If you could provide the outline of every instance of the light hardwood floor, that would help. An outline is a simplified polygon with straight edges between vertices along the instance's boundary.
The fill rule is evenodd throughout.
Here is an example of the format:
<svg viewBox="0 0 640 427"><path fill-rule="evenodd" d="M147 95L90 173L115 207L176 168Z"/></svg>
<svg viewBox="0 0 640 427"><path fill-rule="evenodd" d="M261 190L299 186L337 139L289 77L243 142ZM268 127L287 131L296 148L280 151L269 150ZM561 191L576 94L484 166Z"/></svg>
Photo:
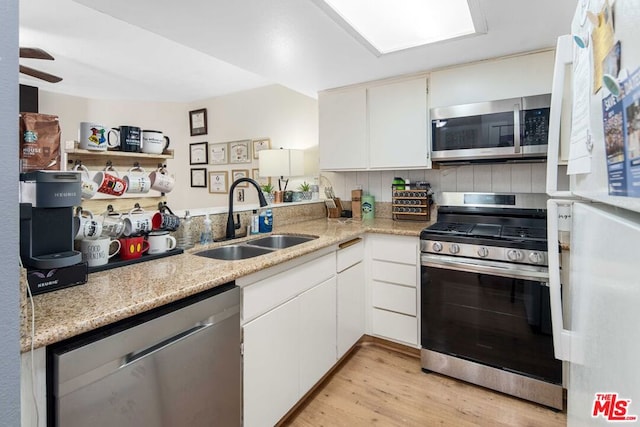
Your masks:
<svg viewBox="0 0 640 427"><path fill-rule="evenodd" d="M284 426L308 427L367 426L453 426L457 427L474 426L538 426L549 427L566 425L566 415L532 403L433 373L425 374L420 369L420 360L414 355L407 355L372 344L364 344L356 349L348 358L313 394L305 403L284 422Z"/></svg>

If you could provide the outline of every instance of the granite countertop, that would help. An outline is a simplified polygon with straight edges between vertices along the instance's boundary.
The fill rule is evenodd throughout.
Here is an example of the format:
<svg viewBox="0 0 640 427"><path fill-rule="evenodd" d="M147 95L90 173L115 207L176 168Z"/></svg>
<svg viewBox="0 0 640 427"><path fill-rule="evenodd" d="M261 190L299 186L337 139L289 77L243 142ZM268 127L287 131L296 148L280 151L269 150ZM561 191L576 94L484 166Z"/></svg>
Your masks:
<svg viewBox="0 0 640 427"><path fill-rule="evenodd" d="M200 245L182 254L90 274L89 280L86 284L38 295L33 298L35 330L32 341L31 321L32 316L31 304L27 301L23 308L21 331L21 352L30 351L33 340L33 348L39 348L77 335L220 285L255 272L293 259L315 251L359 236L367 232L411 236L419 236L420 230L432 223L418 222L401 222L385 219L358 221L339 219L323 219L282 226L274 228L274 233L290 233L316 235L319 239L261 256L238 261L224 261L197 256L192 253L203 249L226 245L230 241L214 243L205 247ZM237 240L238 243L257 236Z"/></svg>

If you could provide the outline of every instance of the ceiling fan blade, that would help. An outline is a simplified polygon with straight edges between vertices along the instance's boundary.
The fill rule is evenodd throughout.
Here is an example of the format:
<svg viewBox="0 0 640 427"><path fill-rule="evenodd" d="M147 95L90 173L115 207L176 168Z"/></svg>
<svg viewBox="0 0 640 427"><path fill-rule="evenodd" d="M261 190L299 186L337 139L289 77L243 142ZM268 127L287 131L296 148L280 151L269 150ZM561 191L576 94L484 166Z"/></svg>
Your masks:
<svg viewBox="0 0 640 427"><path fill-rule="evenodd" d="M54 57L47 52L42 49L38 48L26 48L20 47L19 56L22 58L44 59L47 60L54 60Z"/></svg>
<svg viewBox="0 0 640 427"><path fill-rule="evenodd" d="M33 77L52 83L56 83L62 81L62 78L57 76L40 71L26 66L20 65L20 72Z"/></svg>

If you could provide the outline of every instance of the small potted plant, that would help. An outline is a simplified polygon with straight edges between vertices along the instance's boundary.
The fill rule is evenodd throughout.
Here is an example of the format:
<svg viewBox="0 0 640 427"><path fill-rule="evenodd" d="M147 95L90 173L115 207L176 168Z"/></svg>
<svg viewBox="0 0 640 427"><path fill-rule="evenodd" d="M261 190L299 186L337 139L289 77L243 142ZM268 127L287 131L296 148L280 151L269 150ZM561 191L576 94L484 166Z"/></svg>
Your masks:
<svg viewBox="0 0 640 427"><path fill-rule="evenodd" d="M274 200L274 196L273 191L274 191L273 186L269 183L261 186L262 191L265 197L265 198L269 204L273 204Z"/></svg>
<svg viewBox="0 0 640 427"><path fill-rule="evenodd" d="M311 184L310 184L305 181L303 183L299 185L298 189L302 192L302 199L305 200L311 200L312 198Z"/></svg>

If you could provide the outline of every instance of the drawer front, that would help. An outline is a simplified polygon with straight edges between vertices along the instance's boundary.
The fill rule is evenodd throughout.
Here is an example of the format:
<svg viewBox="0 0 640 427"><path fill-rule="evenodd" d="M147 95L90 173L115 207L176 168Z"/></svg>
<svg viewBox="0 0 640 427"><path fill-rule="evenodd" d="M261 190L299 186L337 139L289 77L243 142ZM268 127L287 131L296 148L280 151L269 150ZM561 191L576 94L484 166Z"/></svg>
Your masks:
<svg viewBox="0 0 640 427"><path fill-rule="evenodd" d="M381 235L373 235L371 238L371 257L375 260L380 260L416 265L418 261L418 249L419 239L416 237L401 236Z"/></svg>
<svg viewBox="0 0 640 427"><path fill-rule="evenodd" d="M381 261L377 260L373 260L371 268L372 279L381 281L399 284L407 286L416 287L417 283L417 274L418 270L416 265L398 264L390 262Z"/></svg>
<svg viewBox="0 0 640 427"><path fill-rule="evenodd" d="M374 335L387 338L416 346L418 343L417 318L415 317L374 308L372 315L372 331Z"/></svg>
<svg viewBox="0 0 640 427"><path fill-rule="evenodd" d="M336 258L334 252L301 265L242 288L242 321L245 323L258 316L274 308L292 298L334 276L336 269Z"/></svg>
<svg viewBox="0 0 640 427"><path fill-rule="evenodd" d="M413 316L417 316L416 299L416 288L402 286L375 281L373 281L372 292L372 302L374 307L388 310Z"/></svg>
<svg viewBox="0 0 640 427"><path fill-rule="evenodd" d="M341 272L363 260L364 256L364 244L362 239L358 238L357 241L352 244L349 244L353 241L345 242L345 245L349 245L342 248L338 249L337 254L337 271Z"/></svg>

